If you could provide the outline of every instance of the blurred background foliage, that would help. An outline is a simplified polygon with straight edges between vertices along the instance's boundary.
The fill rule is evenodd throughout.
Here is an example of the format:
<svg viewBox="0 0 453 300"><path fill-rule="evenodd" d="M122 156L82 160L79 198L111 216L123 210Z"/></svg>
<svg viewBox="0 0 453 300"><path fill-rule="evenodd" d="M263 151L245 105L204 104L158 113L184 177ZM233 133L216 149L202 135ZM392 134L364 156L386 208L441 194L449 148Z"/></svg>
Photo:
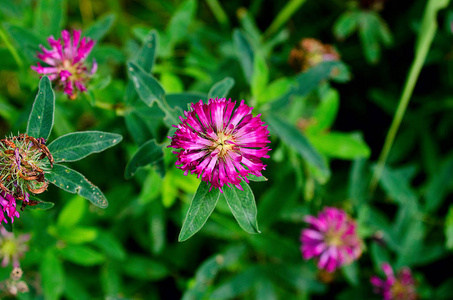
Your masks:
<svg viewBox="0 0 453 300"><path fill-rule="evenodd" d="M230 1L205 0L167 1L12 0L0 2L0 136L24 131L38 83L38 75L30 69L40 44L47 46L46 38L51 34L58 38L62 29L83 29L82 34L98 41L90 56L99 62L99 69L85 93L73 102L57 91L55 125L50 140L69 132L84 130L101 130L123 134L124 140L120 145L72 164L103 190L111 205L105 210L93 206L83 199L52 187L40 198L55 203L54 209L44 211L27 209L14 224L15 233L31 233L30 250L20 263L31 292L18 295L21 299L253 299L378 299L369 283L370 275L380 273L380 264L385 261L396 267L409 266L414 271L420 296L427 299L453 299L453 279L448 272L439 272L453 263L453 218L452 191L453 157L450 144L452 130L453 42L450 24L453 20L453 7L446 1L416 1L372 0L350 1L270 1L266 0ZM249 235L238 226L222 197L212 216L197 235L182 243L176 242L181 224L199 181L174 167L175 157L165 148L164 161L157 166L141 168L133 179L124 179L125 166L139 146L151 139L168 144L164 114L156 104L149 108L138 98L128 77L126 64L131 60L157 78L165 90L167 104L180 112L190 103L216 94L212 87L221 87L227 98L247 100L270 126L273 150L264 174L269 181L251 183L257 203L261 235ZM327 205L341 207L358 220L359 231L367 245L360 260L334 274L319 272L313 261L303 262L299 249L299 237L305 215L314 214ZM428 52L409 105L390 152L377 189L370 194L368 186L417 50L428 47ZM315 64L298 73L288 63L291 50L302 38L314 38L335 48L342 60ZM155 41L157 45L155 64L146 60ZM439 24L432 43L426 37L436 20ZM6 279L11 271L10 267L0 269L0 280ZM422 24L423 15L428 16L429 23Z"/></svg>

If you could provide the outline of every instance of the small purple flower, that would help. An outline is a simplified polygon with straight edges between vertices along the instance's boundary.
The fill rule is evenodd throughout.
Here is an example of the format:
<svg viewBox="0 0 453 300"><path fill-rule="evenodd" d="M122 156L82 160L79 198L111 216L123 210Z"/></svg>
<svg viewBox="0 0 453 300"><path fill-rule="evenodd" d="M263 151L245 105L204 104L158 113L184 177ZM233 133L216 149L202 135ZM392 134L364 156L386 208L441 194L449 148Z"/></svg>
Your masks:
<svg viewBox="0 0 453 300"><path fill-rule="evenodd" d="M305 216L305 222L310 224L309 228L302 230L300 240L302 244L301 251L304 259L318 258L318 268L327 270L328 272L332 272L343 265L349 264L360 257L362 250L362 241L356 232L356 222L349 217L343 210L331 207L325 207L323 211L319 213L318 217L310 216Z"/></svg>
<svg viewBox="0 0 453 300"><path fill-rule="evenodd" d="M255 118L251 113L252 109L242 101L235 110L236 103L228 99L210 99L206 105L201 101L192 104L192 110L183 112L186 119L180 117L181 122L178 126L172 125L177 128L173 137L168 137L172 140L170 147L183 150L174 152L178 158L175 164L184 171L186 176L189 172L197 174L203 181L211 183L212 187L219 188L221 192L223 186L232 184L242 190L240 183L244 180L248 182L246 176L250 174L262 176L261 172L266 166L261 162L261 158L269 158L267 152L271 149L266 145L270 143L269 132L258 114Z"/></svg>
<svg viewBox="0 0 453 300"><path fill-rule="evenodd" d="M0 226L0 258L2 258L1 266L6 268L12 261L13 268L18 268L20 265L19 259L23 257L25 253L29 250L28 243L30 239L30 234L25 234L19 235L16 237L14 233L9 232L2 226Z"/></svg>
<svg viewBox="0 0 453 300"><path fill-rule="evenodd" d="M417 296L415 286L415 282L412 276L411 270L407 267L403 267L398 273L396 277L391 266L387 263L382 264L382 268L387 278L384 280L374 275L370 280L372 284L375 288L376 293L382 294L384 300L413 300L417 299Z"/></svg>
<svg viewBox="0 0 453 300"><path fill-rule="evenodd" d="M5 217L4 212L11 220L11 222L14 222L14 218L16 217L20 217L19 213L16 208L16 200L12 195L8 194L5 192L0 190L0 206L2 211L0 211L0 226L2 228L1 222L3 222L7 223L7 219ZM27 193L26 199L28 200L28 195Z"/></svg>
<svg viewBox="0 0 453 300"><path fill-rule="evenodd" d="M62 30L62 37L57 40L51 35L48 39L51 49L49 50L40 45L42 53L38 53L37 57L49 66L43 67L38 61L37 66L30 67L40 74L47 74L50 80L57 82L57 86L63 89L70 99L75 99L77 95L76 87L80 92L86 91L86 83L89 79L97 70L97 64L94 58L91 70L88 70L85 60L94 46L95 42L86 37L81 38L81 30L73 30L72 39L70 33L66 30Z"/></svg>

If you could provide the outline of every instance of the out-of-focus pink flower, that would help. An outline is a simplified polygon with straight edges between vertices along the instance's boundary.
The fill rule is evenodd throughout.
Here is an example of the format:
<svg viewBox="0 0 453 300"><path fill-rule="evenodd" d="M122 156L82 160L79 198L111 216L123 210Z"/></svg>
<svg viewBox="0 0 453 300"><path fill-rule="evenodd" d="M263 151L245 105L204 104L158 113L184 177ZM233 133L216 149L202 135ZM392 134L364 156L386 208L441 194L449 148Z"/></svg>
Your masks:
<svg viewBox="0 0 453 300"><path fill-rule="evenodd" d="M9 232L2 226L0 226L0 258L2 258L1 266L6 267L11 261L14 269L20 267L19 259L23 257L25 253L29 250L28 243L30 239L30 234L25 234L19 235L16 237L14 233Z"/></svg>
<svg viewBox="0 0 453 300"><path fill-rule="evenodd" d="M317 217L311 216L306 216L304 220L310 225L309 228L302 230L300 239L301 243L301 251L304 259L318 258L318 268L331 272L342 266L350 263L360 257L362 250L362 241L356 233L356 223L343 210L331 207L325 207L323 211L319 213Z"/></svg>
<svg viewBox="0 0 453 300"><path fill-rule="evenodd" d="M86 84L89 79L97 70L97 64L94 59L90 71L85 62L85 60L94 46L95 42L86 37L81 38L81 30L74 30L72 35L66 30L62 30L62 37L57 40L52 36L48 38L51 49L49 50L40 45L42 53L37 54L38 58L49 66L42 66L38 61L37 66L30 67L40 74L46 74L50 80L55 81L58 88L59 86L70 99L74 99L78 96L76 89L82 92L86 91Z"/></svg>
<svg viewBox="0 0 453 300"><path fill-rule="evenodd" d="M212 187L219 188L222 192L222 186L232 184L242 190L240 183L243 179L248 182L246 176L250 174L262 176L261 172L266 166L261 162L261 158L268 158L267 152L271 149L266 145L270 143L269 132L259 116L253 117L251 113L252 109L242 101L235 110L236 103L228 99L210 99L206 105L201 101L192 104L192 110L184 112L186 119L180 117L181 122L178 126L174 125L177 129L173 137L168 137L172 140L170 147L183 150L173 152L179 157L175 164L184 171L186 176L189 172L197 174L203 181L211 183Z"/></svg>
<svg viewBox="0 0 453 300"><path fill-rule="evenodd" d="M417 299L417 296L415 287L415 283L410 269L406 267L402 268L395 277L392 267L387 263L383 263L382 268L387 278L385 280L380 278L376 276L371 277L370 281L375 288L376 293L382 294L384 300L413 300Z"/></svg>

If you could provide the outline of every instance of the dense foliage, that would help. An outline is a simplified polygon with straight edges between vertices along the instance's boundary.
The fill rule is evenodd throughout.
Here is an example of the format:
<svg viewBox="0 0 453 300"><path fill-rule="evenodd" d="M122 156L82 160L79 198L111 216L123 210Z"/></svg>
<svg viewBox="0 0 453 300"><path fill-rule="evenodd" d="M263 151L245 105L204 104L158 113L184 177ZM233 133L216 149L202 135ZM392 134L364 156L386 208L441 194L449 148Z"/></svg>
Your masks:
<svg viewBox="0 0 453 300"><path fill-rule="evenodd" d="M452 152L449 142L453 128L451 89L453 84L452 35L453 9L448 0L397 1L393 0L309 1L299 0L281 1L155 0L119 1L16 0L0 2L0 184L0 206L5 213L0 230L0 298L39 299L331 299L453 299L453 277L446 271L453 260ZM232 117L213 117L217 108L237 101ZM234 168L223 173L224 163L235 150ZM201 126L203 110L212 112L212 120ZM191 140L211 144L192 152ZM197 155L199 150L206 151L202 160Z"/></svg>

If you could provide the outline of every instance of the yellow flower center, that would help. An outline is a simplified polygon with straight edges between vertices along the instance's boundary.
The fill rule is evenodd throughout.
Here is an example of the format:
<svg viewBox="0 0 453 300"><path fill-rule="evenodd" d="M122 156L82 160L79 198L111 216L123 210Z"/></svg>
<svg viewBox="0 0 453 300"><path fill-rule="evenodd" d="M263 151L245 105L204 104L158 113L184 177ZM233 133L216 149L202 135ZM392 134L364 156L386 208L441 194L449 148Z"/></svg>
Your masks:
<svg viewBox="0 0 453 300"><path fill-rule="evenodd" d="M225 156L227 152L233 148L234 144L227 143L225 142L232 139L232 136L230 135L226 135L222 132L220 132L217 134L218 138L213 144L212 149L213 152L216 148L217 149L219 150L219 155L220 157L224 157Z"/></svg>

